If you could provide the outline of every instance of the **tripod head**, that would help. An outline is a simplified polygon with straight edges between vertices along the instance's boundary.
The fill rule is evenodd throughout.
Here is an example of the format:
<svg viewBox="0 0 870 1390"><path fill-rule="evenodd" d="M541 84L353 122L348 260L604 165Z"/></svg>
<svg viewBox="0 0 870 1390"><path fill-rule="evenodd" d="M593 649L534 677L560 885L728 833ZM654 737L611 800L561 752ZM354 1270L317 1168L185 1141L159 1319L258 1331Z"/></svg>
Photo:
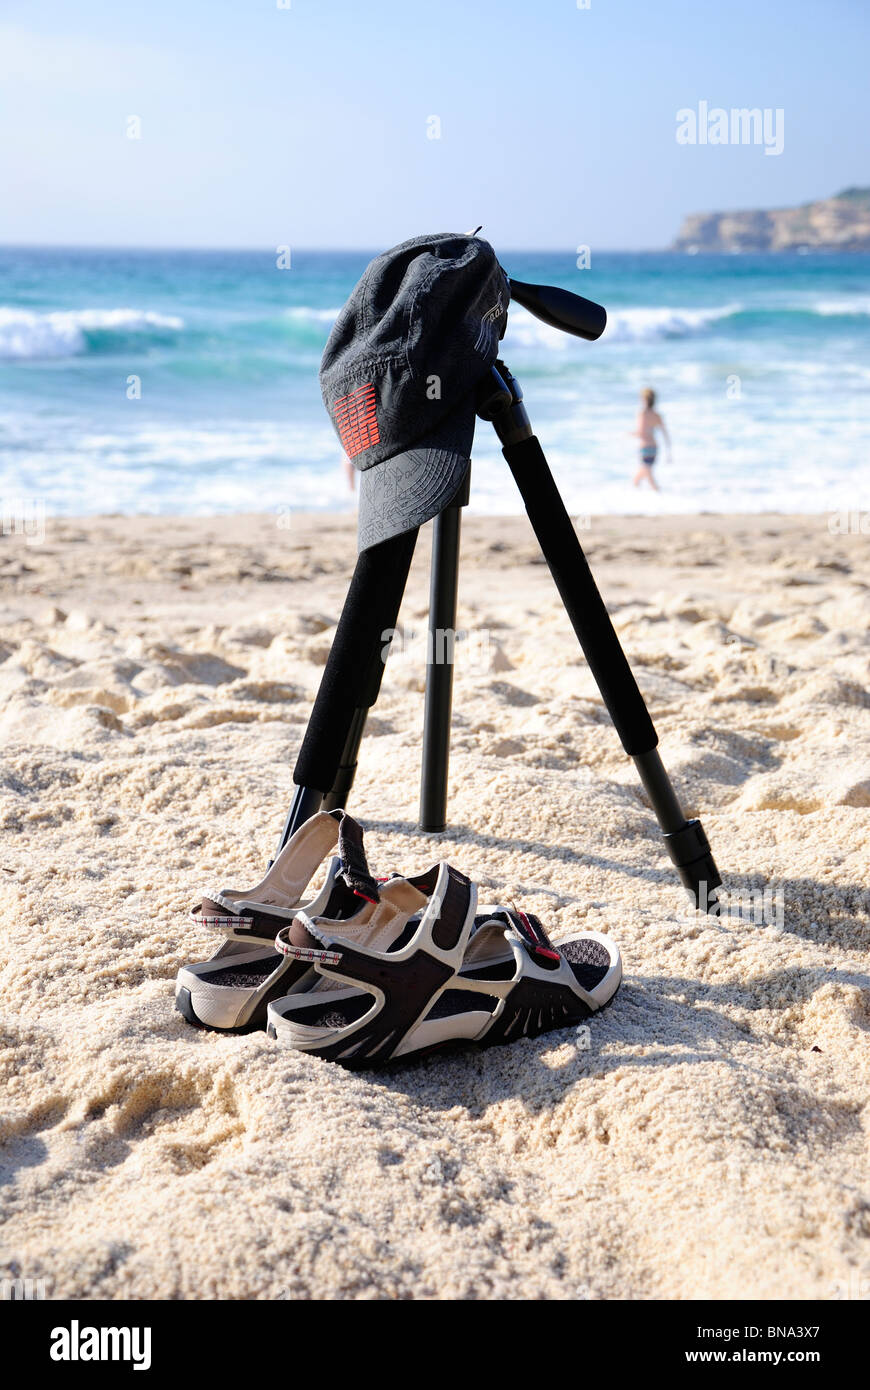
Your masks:
<svg viewBox="0 0 870 1390"><path fill-rule="evenodd" d="M590 341L598 339L606 327L607 315L603 306L559 287L526 283L509 278L512 301L519 303L548 325ZM503 445L513 444L532 435L532 429L522 401L522 390L504 362L500 358L476 389L476 414L492 423Z"/></svg>
<svg viewBox="0 0 870 1390"><path fill-rule="evenodd" d="M607 320L606 310L600 305L559 287L531 284L510 279L511 298L548 325L590 341L596 341L603 333Z"/></svg>

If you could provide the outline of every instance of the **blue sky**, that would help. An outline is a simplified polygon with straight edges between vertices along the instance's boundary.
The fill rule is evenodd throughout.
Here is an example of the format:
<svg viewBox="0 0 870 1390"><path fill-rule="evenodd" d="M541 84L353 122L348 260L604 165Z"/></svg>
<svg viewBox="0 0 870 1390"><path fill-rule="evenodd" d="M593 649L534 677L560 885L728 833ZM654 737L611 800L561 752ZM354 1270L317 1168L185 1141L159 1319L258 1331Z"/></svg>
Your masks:
<svg viewBox="0 0 870 1390"><path fill-rule="evenodd" d="M305 246L381 248L423 231L483 229L488 239L503 247L641 248L666 246L687 211L791 204L870 181L869 7L864 0L657 0L591 0L588 10L566 0L293 0L285 10L274 0L150 0L139 6L111 0L3 0L0 4L0 242L148 246ZM675 113L702 100L713 106L784 109L784 153L770 157L759 146L678 146ZM141 117L141 140L125 136L130 115ZM426 138L430 115L441 121L441 139Z"/></svg>

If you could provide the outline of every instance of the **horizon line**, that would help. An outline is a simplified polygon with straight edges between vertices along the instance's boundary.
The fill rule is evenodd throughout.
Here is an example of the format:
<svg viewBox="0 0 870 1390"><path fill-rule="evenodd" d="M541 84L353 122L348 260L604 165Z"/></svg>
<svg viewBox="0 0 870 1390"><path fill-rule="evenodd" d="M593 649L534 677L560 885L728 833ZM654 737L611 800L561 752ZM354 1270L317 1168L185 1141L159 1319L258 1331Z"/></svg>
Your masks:
<svg viewBox="0 0 870 1390"><path fill-rule="evenodd" d="M0 241L0 250L117 251L156 252L205 252L209 253L234 252L275 255L275 247L263 245L144 244L99 242ZM291 253L327 252L341 254L382 254L376 246L300 245L291 249ZM669 246L657 247L608 247L592 248L593 254L660 254L673 251L677 254L684 254ZM563 251L575 258L577 253L575 247L514 245L503 247L505 253L535 253L556 254Z"/></svg>

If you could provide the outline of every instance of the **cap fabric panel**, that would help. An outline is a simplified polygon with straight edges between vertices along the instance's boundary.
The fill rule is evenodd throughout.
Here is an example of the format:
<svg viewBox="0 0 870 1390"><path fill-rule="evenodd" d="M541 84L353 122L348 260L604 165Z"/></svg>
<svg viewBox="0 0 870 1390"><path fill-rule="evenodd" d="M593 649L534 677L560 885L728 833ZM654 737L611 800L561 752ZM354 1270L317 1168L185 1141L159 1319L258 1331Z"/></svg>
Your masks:
<svg viewBox="0 0 870 1390"><path fill-rule="evenodd" d="M509 284L488 243L479 238L445 233L414 238L372 260L336 321L324 352L320 375L323 398L348 457L361 475L359 522L360 550L425 523L449 503L468 470L475 420L475 388L494 363L506 321Z"/></svg>

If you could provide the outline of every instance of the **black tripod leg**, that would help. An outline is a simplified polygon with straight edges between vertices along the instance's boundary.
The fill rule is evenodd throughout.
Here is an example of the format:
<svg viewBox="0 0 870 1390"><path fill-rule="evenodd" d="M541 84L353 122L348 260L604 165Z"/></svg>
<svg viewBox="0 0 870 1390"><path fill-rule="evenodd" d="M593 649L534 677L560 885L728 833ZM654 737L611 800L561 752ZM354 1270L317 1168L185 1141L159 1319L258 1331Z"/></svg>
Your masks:
<svg viewBox="0 0 870 1390"><path fill-rule="evenodd" d="M377 699L386 656L398 616L418 534L415 529L364 551L359 555L295 768L296 791L278 845L278 852L296 829L326 802L328 808L343 804L352 784L367 711Z"/></svg>
<svg viewBox="0 0 870 1390"><path fill-rule="evenodd" d="M392 632L397 618L402 596L391 593L390 598L390 611L385 615L390 619L380 631L380 637L373 649L367 678L358 697L360 702L354 711L332 785L323 802L323 809L330 810L345 806L354 782L359 751L369 710L377 701L386 662L392 640Z"/></svg>
<svg viewBox="0 0 870 1390"><path fill-rule="evenodd" d="M434 519L430 588L430 603L419 825L423 831L439 832L445 829L453 683L461 508L467 498L467 491L461 501L455 501Z"/></svg>
<svg viewBox="0 0 870 1390"><path fill-rule="evenodd" d="M702 910L717 910L713 893L722 883L700 821L686 819L658 753L656 731L618 639L540 445L534 434L505 446L503 452L520 491L532 525L584 653L626 752L633 758L662 829L669 853L684 885Z"/></svg>

